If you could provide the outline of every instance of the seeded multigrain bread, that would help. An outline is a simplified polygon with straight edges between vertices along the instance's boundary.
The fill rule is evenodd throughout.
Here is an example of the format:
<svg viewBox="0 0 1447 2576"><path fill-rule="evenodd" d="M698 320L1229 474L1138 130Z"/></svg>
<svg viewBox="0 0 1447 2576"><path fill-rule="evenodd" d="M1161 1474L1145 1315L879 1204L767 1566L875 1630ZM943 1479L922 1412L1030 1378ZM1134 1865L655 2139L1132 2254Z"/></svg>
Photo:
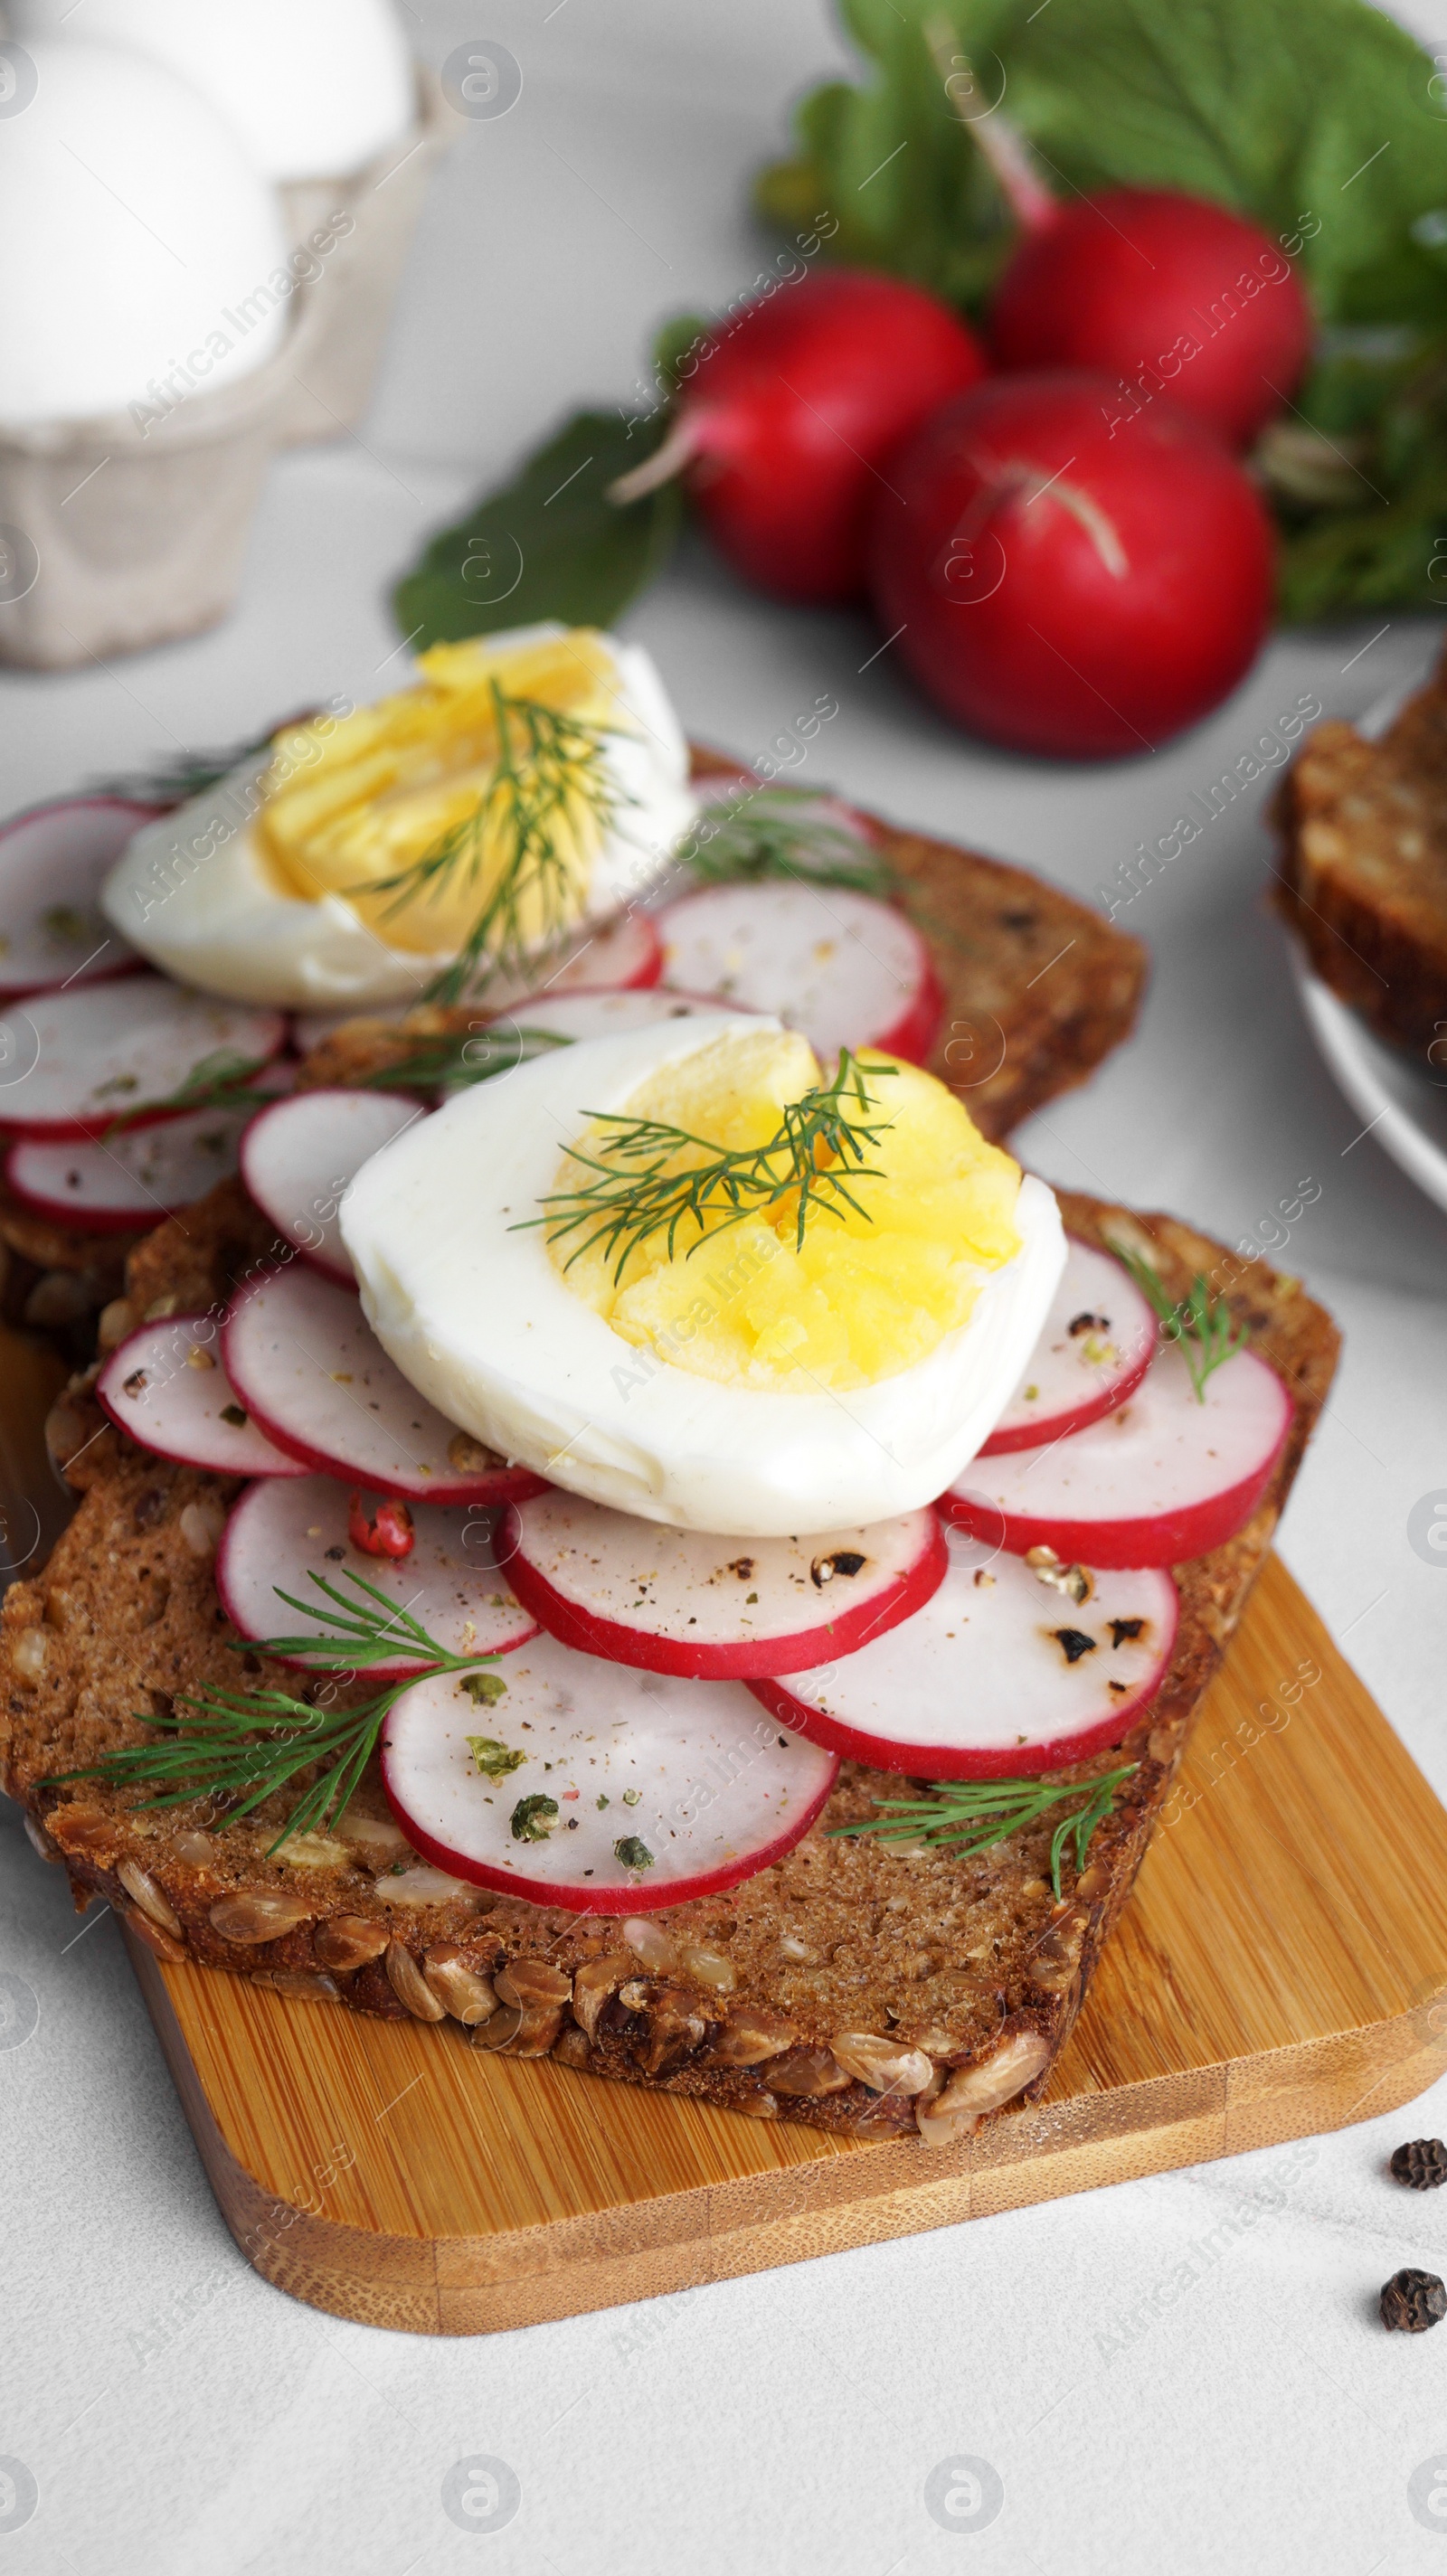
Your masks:
<svg viewBox="0 0 1447 2576"><path fill-rule="evenodd" d="M877 821L883 851L907 909L929 941L947 1004L930 1069L959 1093L982 1131L996 1141L1045 1103L1082 1082L1133 1027L1146 979L1146 949L1099 915L1026 871L958 846ZM424 1007L400 1025L363 1017L345 1026L307 1060L306 1083L343 1083L382 1076L425 1036L465 1035L479 1024L477 1004L455 1008ZM725 756L694 748L694 778L737 773L738 763Z"/></svg>
<svg viewBox="0 0 1447 2576"><path fill-rule="evenodd" d="M73 1363L93 1349L97 1315L121 1292L127 1256L142 1238L142 1230L102 1234L61 1226L25 1207L0 1179L0 1314L7 1323L42 1330L54 1336Z"/></svg>
<svg viewBox="0 0 1447 2576"><path fill-rule="evenodd" d="M1284 851L1277 906L1301 941L1317 975L1385 1037L1430 1060L1438 1070L1447 1058L1447 661L1446 655L1431 680L1410 700L1380 741L1368 740L1346 721L1323 722L1308 738L1283 782L1276 811Z"/></svg>
<svg viewBox="0 0 1447 2576"><path fill-rule="evenodd" d="M558 2059L581 2070L706 2096L749 2113L875 2133L913 2127L937 2143L1042 2082L1073 2023L1099 1949L1129 1891L1197 1707L1239 1617L1329 1383L1338 1343L1334 1326L1295 1282L1231 1255L1168 1217L1136 1218L1096 1200L1061 1194L1066 1225L1090 1241L1107 1231L1151 1244L1172 1297L1205 1270L1289 1386L1297 1407L1289 1448L1253 1524L1226 1548L1177 1570L1182 1599L1177 1649L1164 1687L1123 1748L1060 1776L1081 1781L1127 1757L1140 1766L1077 1876L1067 1861L1059 1903L1048 1884L1048 1826L967 1860L830 1836L902 1783L848 1763L819 1823L788 1857L732 1890L628 1922L597 1921L439 1882L408 1850L373 1773L339 1825L266 1858L282 1809L211 1835L196 1811L137 1813L95 1784L45 1785L169 1719L177 1692L238 1679L296 1685L256 1655L236 1656L212 1580L212 1553L236 1484L157 1461L104 1422L82 1382L58 1407L52 1441L82 1499L44 1574L7 1594L0 1633L0 1753L4 1780L85 1903L101 1892L162 1959L224 1967L321 2003L443 2022L454 2040ZM218 1305L268 1242L237 1184L225 1184L185 1224L163 1226L132 1258L131 1293L139 1307Z"/></svg>

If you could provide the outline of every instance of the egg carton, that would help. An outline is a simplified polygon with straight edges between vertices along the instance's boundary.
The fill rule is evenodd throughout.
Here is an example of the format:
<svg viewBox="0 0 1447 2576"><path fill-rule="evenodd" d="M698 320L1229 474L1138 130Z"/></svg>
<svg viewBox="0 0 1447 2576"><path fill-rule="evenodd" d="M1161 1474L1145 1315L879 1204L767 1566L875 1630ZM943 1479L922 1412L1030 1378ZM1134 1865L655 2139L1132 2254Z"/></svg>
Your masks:
<svg viewBox="0 0 1447 2576"><path fill-rule="evenodd" d="M295 245L324 228L334 237L339 210L353 220L294 294L287 337L274 355L253 372L175 403L168 413L146 404L87 420L0 429L0 665L59 669L189 636L218 623L234 603L247 536L269 463L286 445L344 434L365 406L427 179L457 126L434 77L421 72L417 121L374 161L345 179L308 181L284 189L288 234Z"/></svg>
<svg viewBox="0 0 1447 2576"><path fill-rule="evenodd" d="M419 65L417 116L412 126L360 170L340 179L306 179L280 188L288 241L296 246L327 238L331 246L317 256L320 273L308 291L319 312L317 334L308 351L305 382L296 368L287 443L309 443L335 438L360 420L370 396L402 272L430 177L460 127L435 74ZM337 216L350 217L351 230L337 239Z"/></svg>

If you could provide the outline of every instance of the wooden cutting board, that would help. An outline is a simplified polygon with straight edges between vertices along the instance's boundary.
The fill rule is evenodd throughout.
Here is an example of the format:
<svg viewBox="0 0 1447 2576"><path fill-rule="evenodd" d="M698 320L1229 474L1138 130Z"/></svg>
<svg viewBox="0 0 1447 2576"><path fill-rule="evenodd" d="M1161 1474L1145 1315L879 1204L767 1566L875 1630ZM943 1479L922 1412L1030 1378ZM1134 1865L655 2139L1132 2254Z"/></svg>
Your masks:
<svg viewBox="0 0 1447 2576"><path fill-rule="evenodd" d="M1408 2101L1447 2067L1447 1916L1435 1898L1447 1875L1447 1816L1279 1560L1270 1560L1197 1725L1182 1777L1044 2100L943 2154L911 2142L861 2143L469 2048L455 2025L391 2024L292 2001L217 1971L165 1968L133 1942L133 1961L217 2197L237 2241L263 2276L304 2301L366 2323L427 2333L482 2333L618 2304L1349 2124ZM1320 1677L1287 1697L1303 1666Z"/></svg>

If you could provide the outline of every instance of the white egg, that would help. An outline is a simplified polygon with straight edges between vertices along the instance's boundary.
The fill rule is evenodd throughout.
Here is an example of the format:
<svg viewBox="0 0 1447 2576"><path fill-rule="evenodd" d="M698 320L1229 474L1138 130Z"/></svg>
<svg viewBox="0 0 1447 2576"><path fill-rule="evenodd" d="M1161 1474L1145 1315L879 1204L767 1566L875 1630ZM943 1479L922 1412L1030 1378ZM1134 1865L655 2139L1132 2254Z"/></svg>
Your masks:
<svg viewBox="0 0 1447 2576"><path fill-rule="evenodd" d="M250 830L268 756L263 753L134 838L102 889L103 910L128 941L180 980L219 995L302 1009L355 1008L419 1001L430 978L450 962L450 951L432 955L389 945L344 897L332 892L310 902L279 889ZM606 639L616 674L616 705L632 729L607 736L603 757L617 789L618 822L604 838L595 861L582 921L600 921L647 891L699 809L688 785L688 746L652 660L643 649ZM565 629L549 624L487 639L500 652Z"/></svg>
<svg viewBox="0 0 1447 2576"><path fill-rule="evenodd" d="M36 77L34 96L0 124L0 420L16 425L85 418L143 403L161 419L176 401L250 371L273 353L286 330L290 281L276 197L218 113L174 75L133 54L103 45L43 41L30 49Z"/></svg>
<svg viewBox="0 0 1447 2576"><path fill-rule="evenodd" d="M777 1022L712 1014L580 1043L458 1097L360 1171L342 1204L341 1225L372 1328L411 1383L476 1436L566 1488L654 1522L745 1537L801 1535L886 1518L930 1502L960 1474L1003 1409L1032 1351L1066 1258L1055 1198L1037 1178L1022 1180L1014 1219L1023 1248L987 1278L969 1318L918 1364L840 1397L826 1389L797 1393L715 1382L637 1349L567 1286L535 1224L541 1198L555 1188L562 1148L585 1127L587 1113L620 1110L645 1080L723 1038L735 1042ZM700 1261L701 1289L708 1290L711 1262Z"/></svg>
<svg viewBox="0 0 1447 2576"><path fill-rule="evenodd" d="M402 131L415 113L415 81L411 57L391 0L79 0L9 0L10 28L22 41L51 35L124 46L178 74L228 120L259 170L276 181L351 172Z"/></svg>

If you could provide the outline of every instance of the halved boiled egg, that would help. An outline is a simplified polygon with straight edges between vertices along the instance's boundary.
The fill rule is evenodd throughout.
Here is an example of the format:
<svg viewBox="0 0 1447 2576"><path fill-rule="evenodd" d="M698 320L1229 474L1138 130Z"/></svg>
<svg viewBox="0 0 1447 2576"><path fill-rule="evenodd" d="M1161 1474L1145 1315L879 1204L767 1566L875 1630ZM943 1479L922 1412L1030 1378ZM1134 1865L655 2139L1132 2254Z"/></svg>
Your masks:
<svg viewBox="0 0 1447 2576"><path fill-rule="evenodd" d="M981 1137L952 1093L920 1069L874 1053L823 1074L805 1039L772 1021L719 1013L578 1043L459 1096L359 1172L339 1220L371 1325L403 1373L456 1423L561 1486L647 1519L743 1537L792 1536L880 1520L930 1502L960 1475L1010 1398L1039 1333L1066 1258L1054 1195Z"/></svg>
<svg viewBox="0 0 1447 2576"><path fill-rule="evenodd" d="M297 724L211 789L137 836L105 884L104 909L128 940L181 980L218 994L286 1006L355 1007L418 1000L434 975L475 950L477 987L492 965L565 958L572 935L648 891L696 814L685 740L649 655L598 631L545 625L433 648L419 657L417 684L370 706Z"/></svg>

